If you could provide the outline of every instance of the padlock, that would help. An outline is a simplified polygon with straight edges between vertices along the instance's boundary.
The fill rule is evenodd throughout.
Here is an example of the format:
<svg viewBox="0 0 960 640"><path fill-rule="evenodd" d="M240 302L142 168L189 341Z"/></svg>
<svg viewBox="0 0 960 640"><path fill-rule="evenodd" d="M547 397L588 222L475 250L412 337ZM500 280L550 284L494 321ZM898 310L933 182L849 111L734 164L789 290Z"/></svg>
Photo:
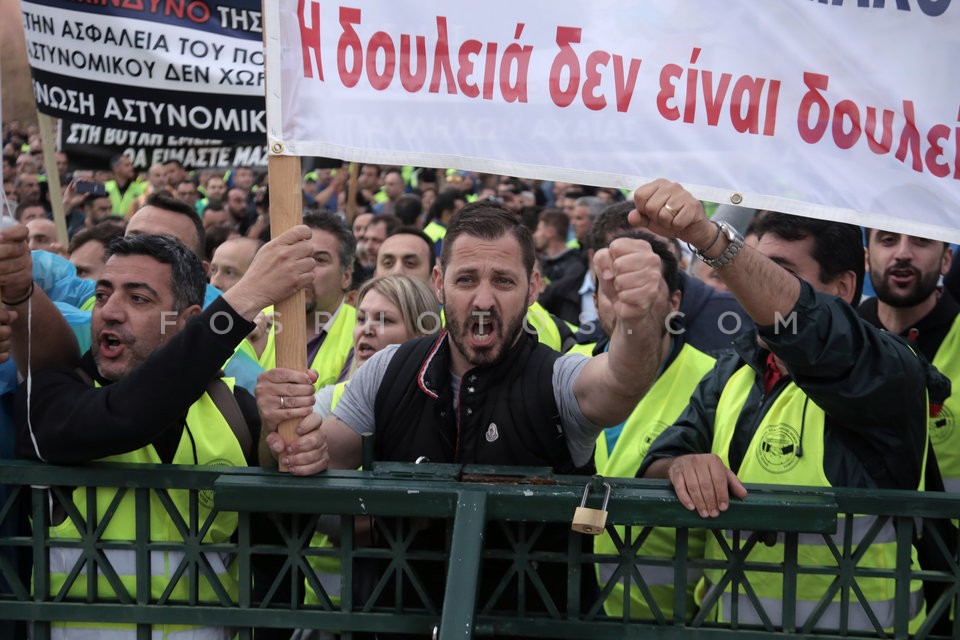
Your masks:
<svg viewBox="0 0 960 640"><path fill-rule="evenodd" d="M601 509L596 509L585 507L590 491L590 484L588 483L585 487L580 507L576 508L573 518L571 529L574 531L590 535L599 535L604 532L607 516L607 507L611 491L611 487L608 483L604 482L605 493Z"/></svg>

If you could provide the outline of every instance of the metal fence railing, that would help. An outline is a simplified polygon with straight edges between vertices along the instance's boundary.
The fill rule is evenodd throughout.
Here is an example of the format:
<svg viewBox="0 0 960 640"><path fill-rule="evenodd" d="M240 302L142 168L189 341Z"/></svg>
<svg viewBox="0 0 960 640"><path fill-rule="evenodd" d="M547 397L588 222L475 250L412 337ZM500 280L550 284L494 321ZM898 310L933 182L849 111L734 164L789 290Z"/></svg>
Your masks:
<svg viewBox="0 0 960 640"><path fill-rule="evenodd" d="M118 465L62 467L6 460L0 467L0 483L10 490L0 509L0 525L20 529L0 536L0 620L30 621L34 638L47 638L56 624L126 629L130 637L150 638L151 625L228 626L247 639L256 627L325 629L348 639L368 631L450 639L493 636L556 638L764 638L783 631L798 637L960 638L960 624L950 618L960 599L960 565L950 519L960 514L960 495L750 485L750 496L709 522L682 508L667 483L634 479L557 477L539 469L378 463L368 472L329 472L310 479L248 469ZM603 481L612 485L606 520L608 547L595 553L593 537L570 531L570 520L590 482L589 508L600 508ZM650 553L650 537L669 530L669 552ZM926 615L916 615L921 581L927 593ZM915 564L916 541L923 541L922 569ZM318 545L318 530L326 533L326 543ZM663 580L674 591L664 599Z"/></svg>

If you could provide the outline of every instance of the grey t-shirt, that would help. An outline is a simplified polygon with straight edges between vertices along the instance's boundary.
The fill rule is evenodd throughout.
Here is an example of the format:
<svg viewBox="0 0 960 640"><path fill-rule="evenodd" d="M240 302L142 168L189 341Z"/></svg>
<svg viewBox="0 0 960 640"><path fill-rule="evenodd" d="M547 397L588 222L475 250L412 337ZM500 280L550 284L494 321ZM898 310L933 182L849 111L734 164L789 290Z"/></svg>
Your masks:
<svg viewBox="0 0 960 640"><path fill-rule="evenodd" d="M333 396L336 384L322 386L315 394L315 402L313 408L313 412L322 416L326 417L332 413Z"/></svg>
<svg viewBox="0 0 960 640"><path fill-rule="evenodd" d="M566 354L557 359L553 367L552 380L555 398L572 460L578 466L583 466L592 458L596 438L603 429L588 421L582 412L573 391L573 382L589 359L581 354ZM390 345L374 355L356 371L333 412L336 417L360 435L374 433L375 423L374 410L375 400L389 364L399 345Z"/></svg>

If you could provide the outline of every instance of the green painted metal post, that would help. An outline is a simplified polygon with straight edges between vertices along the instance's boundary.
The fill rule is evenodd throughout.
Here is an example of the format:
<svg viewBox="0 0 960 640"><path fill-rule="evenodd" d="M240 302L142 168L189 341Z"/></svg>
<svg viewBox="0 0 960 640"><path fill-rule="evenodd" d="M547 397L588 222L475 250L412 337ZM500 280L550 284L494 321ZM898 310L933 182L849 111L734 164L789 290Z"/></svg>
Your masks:
<svg viewBox="0 0 960 640"><path fill-rule="evenodd" d="M459 491L453 530L444 601L439 631L439 640L468 640L472 637L483 542L483 536L486 520L487 495L485 491L470 490Z"/></svg>

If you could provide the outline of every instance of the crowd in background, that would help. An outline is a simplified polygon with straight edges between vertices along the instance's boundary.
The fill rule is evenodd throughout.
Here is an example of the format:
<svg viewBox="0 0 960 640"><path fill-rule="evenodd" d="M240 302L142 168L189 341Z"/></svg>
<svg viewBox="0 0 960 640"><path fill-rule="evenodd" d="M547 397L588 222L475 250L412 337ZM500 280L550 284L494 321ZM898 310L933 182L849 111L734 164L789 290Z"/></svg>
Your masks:
<svg viewBox="0 0 960 640"><path fill-rule="evenodd" d="M195 314L232 313L237 319L236 345L207 346L195 331L181 341L237 382L233 391L256 440L285 420L301 419L311 451L272 448L273 457L302 476L326 468L357 468L360 433L375 433L379 460L415 460L409 441L430 451L431 460L550 466L555 472L668 478L684 506L710 519L747 494L742 482L936 490L960 489L960 426L954 424L950 382L960 377L960 307L954 299L960 279L952 247L943 242L779 213L701 203L677 184L658 180L633 191L425 167L336 164L328 159L303 159L303 225L271 241L269 175L246 166L199 169L175 161L139 168L124 154L110 159L110 169L78 166L62 151L56 154L61 193L50 193L38 131L12 122L3 124L4 213L26 227L35 280L45 252L68 259L75 271L61 279L99 282L69 304L103 319L114 283L101 281L108 262L139 252L137 236L172 235L172 252L196 268ZM56 408L88 387L38 373L33 393L55 397L32 417L39 436L26 436L18 413L18 454L58 463L104 459L101 447L80 452L60 430ZM275 305L299 277L306 292L308 372L279 369L274 354ZM89 327L72 322L90 378L114 390L144 362L107 375L104 362L123 352L125 333L108 331L89 345ZM603 604L609 614L651 617L651 597L669 619L675 604L671 573L662 583L649 576L650 598L619 583ZM275 271L287 283L273 291L266 263L308 243L310 269ZM911 582L911 625L920 625L937 589ZM659 529L642 548L652 556L672 557L673 531ZM717 544L695 532L690 539L690 556L719 558ZM825 586L819 576L798 589L802 607L814 604ZM692 615L715 576L705 571L695 594L691 582L686 613ZM462 453L461 433L494 445L494 453ZM892 603L891 580L873 580L868 599ZM59 243L52 202L63 204L69 242ZM490 303L493 330L472 317L479 297ZM339 564L313 567L331 580L328 595L338 595ZM181 366L169 353L160 379L176 385ZM878 545L865 562L883 567L895 547ZM593 543L594 553L619 553L608 531ZM944 568L943 557L929 558L918 539L919 567ZM791 335L779 331L774 320L797 316ZM330 531L318 530L311 545L331 547ZM374 414L373 407L397 408L392 420ZM947 530L948 546L956 543L950 523L928 523ZM613 578L600 563L596 587ZM754 621L744 600L740 620ZM566 529L553 543L566 550ZM163 397L165 381L149 392ZM486 400L470 404L477 388ZM454 431L453 444L436 437ZM547 443L559 431L564 444ZM425 314L438 323L423 327Z"/></svg>

